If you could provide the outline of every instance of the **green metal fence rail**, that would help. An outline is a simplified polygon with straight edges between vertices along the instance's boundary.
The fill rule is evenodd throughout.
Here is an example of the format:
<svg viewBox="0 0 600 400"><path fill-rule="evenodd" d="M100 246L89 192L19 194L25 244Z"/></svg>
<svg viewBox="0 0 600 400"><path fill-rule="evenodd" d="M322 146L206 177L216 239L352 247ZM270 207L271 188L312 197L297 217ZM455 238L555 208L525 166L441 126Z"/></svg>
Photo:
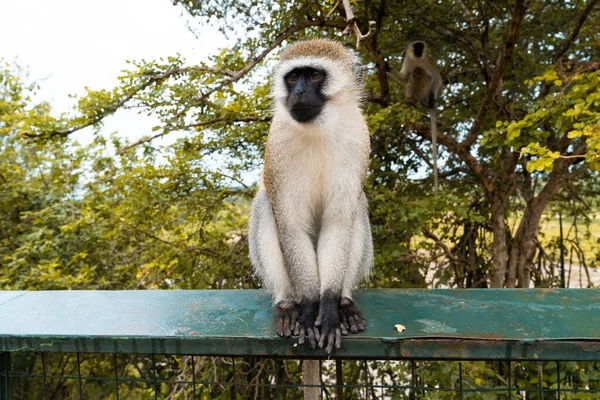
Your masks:
<svg viewBox="0 0 600 400"><path fill-rule="evenodd" d="M344 337L342 349L329 359L323 352L296 345L294 339L281 339L273 334L269 294L260 290L176 291L70 291L0 292L0 399L64 399L129 398L154 398L247 398L298 398L300 382L296 380L302 358L322 359L324 397L331 398L532 398L600 398L600 303L600 290L590 289L472 290L389 290L364 290L355 297L369 322L365 332ZM398 333L395 324L402 324L406 330ZM431 370L441 371L433 378Z"/></svg>

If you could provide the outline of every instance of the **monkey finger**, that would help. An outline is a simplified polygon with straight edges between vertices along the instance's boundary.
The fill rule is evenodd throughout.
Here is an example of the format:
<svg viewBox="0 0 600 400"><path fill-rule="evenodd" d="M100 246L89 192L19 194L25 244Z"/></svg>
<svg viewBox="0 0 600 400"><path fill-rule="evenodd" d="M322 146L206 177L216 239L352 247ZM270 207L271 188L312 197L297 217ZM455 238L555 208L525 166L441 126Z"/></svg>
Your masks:
<svg viewBox="0 0 600 400"><path fill-rule="evenodd" d="M299 330L299 334L298 343L299 345L303 345L305 342L305 335L306 333L304 328L302 327L300 327Z"/></svg>
<svg viewBox="0 0 600 400"><path fill-rule="evenodd" d="M336 349L340 349L341 348L342 336L342 332L340 328L337 328L336 330L335 343L335 347Z"/></svg>
<svg viewBox="0 0 600 400"><path fill-rule="evenodd" d="M283 323L282 318L278 318L276 326L275 331L278 336L282 336L283 334Z"/></svg>
<svg viewBox="0 0 600 400"><path fill-rule="evenodd" d="M315 339L314 329L310 328L307 329L308 333L308 337L309 343L312 349L315 349L317 345L317 343Z"/></svg>
<svg viewBox="0 0 600 400"><path fill-rule="evenodd" d="M348 317L350 327L350 331L353 333L354 333L358 332L358 328L353 315Z"/></svg>
<svg viewBox="0 0 600 400"><path fill-rule="evenodd" d="M328 335L327 339L327 346L325 350L327 354L331 354L332 353L335 342L335 334L334 330L331 330Z"/></svg>
<svg viewBox="0 0 600 400"><path fill-rule="evenodd" d="M299 321L295 323L294 331L294 335L297 336L299 335L300 327Z"/></svg>
<svg viewBox="0 0 600 400"><path fill-rule="evenodd" d="M315 321L314 325L318 327L320 327L322 324L322 317L320 314Z"/></svg>
<svg viewBox="0 0 600 400"><path fill-rule="evenodd" d="M291 336L290 321L290 317L288 316L284 318L283 331L285 337L289 337Z"/></svg>
<svg viewBox="0 0 600 400"><path fill-rule="evenodd" d="M316 326L314 329L315 336L315 340L318 342L320 341L321 333L320 328L319 330Z"/></svg>
<svg viewBox="0 0 600 400"><path fill-rule="evenodd" d="M318 343L318 347L321 348L323 348L324 347L327 336L327 332L326 330L322 330L320 333L320 339Z"/></svg>
<svg viewBox="0 0 600 400"><path fill-rule="evenodd" d="M357 322L364 326L366 326L366 320L362 314L360 313L355 314L355 316L357 320Z"/></svg>
<svg viewBox="0 0 600 400"><path fill-rule="evenodd" d="M297 323L297 317L296 313L292 313L291 318L290 328L292 331L296 331Z"/></svg>

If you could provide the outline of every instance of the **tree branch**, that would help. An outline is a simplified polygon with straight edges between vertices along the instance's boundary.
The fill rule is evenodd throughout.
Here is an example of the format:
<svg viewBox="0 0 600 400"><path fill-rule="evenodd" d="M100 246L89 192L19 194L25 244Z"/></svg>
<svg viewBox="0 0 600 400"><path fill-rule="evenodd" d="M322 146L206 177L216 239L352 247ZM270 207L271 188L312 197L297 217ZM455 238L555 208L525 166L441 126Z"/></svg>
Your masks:
<svg viewBox="0 0 600 400"><path fill-rule="evenodd" d="M320 26L343 28L348 25L341 21L313 21L295 25L288 28L279 35L276 38L267 48L238 71L230 71L225 69L221 69L202 66L193 66L173 69L157 75L150 76L148 80L136 86L130 90L128 94L123 97L113 105L106 108L100 113L83 124L66 129L48 132L38 135L30 133L25 133L24 135L31 138L51 138L57 136L66 136L80 130L97 124L107 117L113 114L122 107L138 93L144 90L154 83L163 81L171 77L194 71L201 71L230 76L216 87L203 94L198 98L192 100L191 108L201 104L212 94L241 79L271 52L284 41L296 33L309 27ZM160 134L155 136L160 138Z"/></svg>
<svg viewBox="0 0 600 400"><path fill-rule="evenodd" d="M442 249L450 261L454 263L464 263L464 261L462 260L457 260L450 250L447 245L432 232L428 229L426 228L422 228L422 232L424 236L434 241L438 247L442 248Z"/></svg>
<svg viewBox="0 0 600 400"><path fill-rule="evenodd" d="M378 103L385 107L389 104L389 84L386 71L386 63L383 55L378 47L377 42L378 33L377 32L377 26L381 27L382 22L385 11L385 1L382 1L381 5L377 10L377 21L369 21L369 30L367 34L363 35L356 22L356 18L353 11L349 0L342 0L347 25L343 33L348 34L352 29L357 39L356 44L357 51L359 48L360 42L364 42L366 47L370 52L376 67L376 72L378 79L380 89L380 93L377 99Z"/></svg>
<svg viewBox="0 0 600 400"><path fill-rule="evenodd" d="M96 116L84 124L61 130L57 130L38 135L31 133L24 133L24 135L30 138L51 138L57 136L67 136L70 134L98 123L108 116L114 113L131 99L138 93L142 91L154 83L160 82L174 76L182 74L190 71L195 67L189 67L185 68L178 68L170 70L158 75L150 76L147 81L136 86L125 96L118 101L113 105L107 108Z"/></svg>
<svg viewBox="0 0 600 400"><path fill-rule="evenodd" d="M505 71L508 67L511 61L515 45L520 33L520 26L527 6L525 0L518 0L513 10L508 33L505 42L505 46L499 63L496 67L492 80L489 84L480 109L465 140L461 143L461 147L468 148L475 142L480 132L483 122L499 86L503 75Z"/></svg>
<svg viewBox="0 0 600 400"><path fill-rule="evenodd" d="M229 78L225 80L219 85L205 93L201 96L192 100L191 106L196 106L202 104L209 96L231 84L236 82L246 75L250 71L269 54L283 42L294 34L309 27L324 26L336 27L340 28L346 25L340 21L312 21L294 25L288 28L278 35L273 42L268 45L266 49L262 51L259 55L253 58L242 68Z"/></svg>
<svg viewBox="0 0 600 400"><path fill-rule="evenodd" d="M156 139L164 136L176 130L182 130L192 128L196 128L215 124L221 122L228 122L232 123L237 122L250 122L254 121L259 122L268 122L271 118L264 118L251 116L249 117L230 119L224 117L206 121L196 123L183 126L178 129L165 130L165 131L149 137L143 138L125 147L118 152L119 155L123 154L129 150L142 144L151 142Z"/></svg>
<svg viewBox="0 0 600 400"><path fill-rule="evenodd" d="M460 157L471 170L480 180L485 190L490 194L494 192L495 188L487 173L487 172L480 162L470 153L469 149L465 148L451 136L438 131L437 136L438 143L439 143L445 146L452 152ZM429 125L414 126L415 132L420 136L428 140L431 140L431 131Z"/></svg>
<svg viewBox="0 0 600 400"><path fill-rule="evenodd" d="M556 63L568 50L575 39L578 35L581 28L590 14L593 8L598 2L600 0L590 0L579 19L576 25L568 39L565 42L554 57L553 62Z"/></svg>

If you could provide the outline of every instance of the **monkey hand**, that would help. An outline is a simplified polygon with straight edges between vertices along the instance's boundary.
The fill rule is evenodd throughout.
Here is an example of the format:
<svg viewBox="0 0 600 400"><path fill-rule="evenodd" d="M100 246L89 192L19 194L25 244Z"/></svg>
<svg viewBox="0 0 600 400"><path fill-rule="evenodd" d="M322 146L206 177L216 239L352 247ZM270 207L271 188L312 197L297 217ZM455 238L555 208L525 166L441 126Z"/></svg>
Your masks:
<svg viewBox="0 0 600 400"><path fill-rule="evenodd" d="M283 300L274 305L274 315L276 327L275 329L277 334L282 337L291 337L292 333L297 321L298 315L298 308L296 303L290 300Z"/></svg>
<svg viewBox="0 0 600 400"><path fill-rule="evenodd" d="M298 320L295 325L294 335L298 336L298 344L303 345L307 340L312 349L316 349L318 337L317 339L318 332L315 326L315 321L317 317L318 309L318 301L303 300L299 306L299 315Z"/></svg>
<svg viewBox="0 0 600 400"><path fill-rule="evenodd" d="M340 302L340 312L342 320L342 326L347 330L353 333L364 331L366 325L366 321L362 313L351 299L343 297Z"/></svg>
<svg viewBox="0 0 600 400"><path fill-rule="evenodd" d="M347 334L346 328L342 326L339 312L337 302L332 302L322 299L318 317L315 323L317 330L317 336L319 349L325 347L326 353L331 354L334 349L340 349L341 345L343 331Z"/></svg>

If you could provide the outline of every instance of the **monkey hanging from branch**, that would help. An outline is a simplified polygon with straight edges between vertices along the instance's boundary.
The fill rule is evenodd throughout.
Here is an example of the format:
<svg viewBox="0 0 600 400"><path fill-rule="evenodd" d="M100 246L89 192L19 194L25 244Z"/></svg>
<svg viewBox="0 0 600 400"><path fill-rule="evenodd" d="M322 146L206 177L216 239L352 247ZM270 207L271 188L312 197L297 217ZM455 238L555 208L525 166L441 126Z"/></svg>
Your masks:
<svg viewBox="0 0 600 400"><path fill-rule="evenodd" d="M437 103L443 88L441 75L435 63L429 53L426 43L420 40L408 42L406 49L404 60L400 71L390 71L390 74L395 80L407 82L405 91L406 95L406 103L415 107L419 102L430 110L432 150L434 185L434 193L437 197L438 187L437 144L437 134L436 111Z"/></svg>

